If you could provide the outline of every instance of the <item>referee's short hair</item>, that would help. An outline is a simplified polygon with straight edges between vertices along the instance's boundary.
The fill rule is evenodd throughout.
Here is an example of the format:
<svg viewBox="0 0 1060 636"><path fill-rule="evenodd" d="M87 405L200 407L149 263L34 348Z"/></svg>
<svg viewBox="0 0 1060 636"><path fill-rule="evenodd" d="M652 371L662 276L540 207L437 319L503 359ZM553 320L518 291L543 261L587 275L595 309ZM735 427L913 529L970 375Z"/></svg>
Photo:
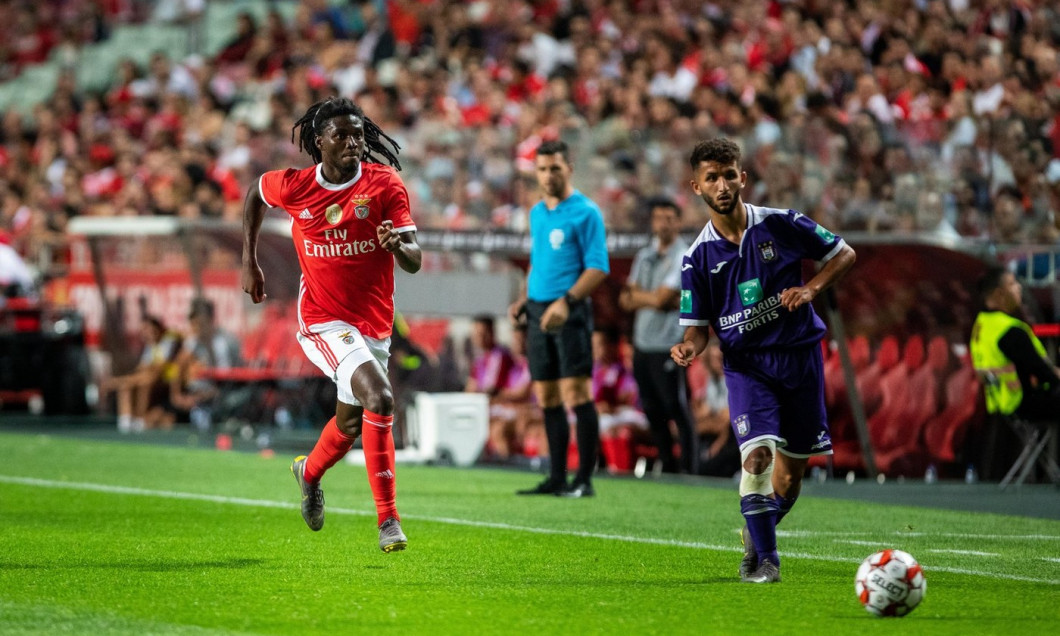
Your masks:
<svg viewBox="0 0 1060 636"><path fill-rule="evenodd" d="M569 149L566 143L561 140L552 140L544 142L537 148L536 155L553 155L558 154L563 157L564 160L569 162Z"/></svg>

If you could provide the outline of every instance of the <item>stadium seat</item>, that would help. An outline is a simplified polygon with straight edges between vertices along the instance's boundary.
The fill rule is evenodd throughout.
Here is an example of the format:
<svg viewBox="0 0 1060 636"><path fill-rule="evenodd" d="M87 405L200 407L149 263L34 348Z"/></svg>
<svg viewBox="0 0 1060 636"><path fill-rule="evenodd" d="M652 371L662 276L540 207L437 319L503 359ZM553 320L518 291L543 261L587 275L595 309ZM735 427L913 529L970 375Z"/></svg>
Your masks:
<svg viewBox="0 0 1060 636"><path fill-rule="evenodd" d="M967 430L975 423L977 414L981 411L980 388L973 369L968 365L961 365L947 380L945 386L945 405L942 411L926 423L923 432L924 444L934 462L942 467L958 461Z"/></svg>
<svg viewBox="0 0 1060 636"><path fill-rule="evenodd" d="M934 413L935 397L937 382L932 372L918 373L925 359L923 341L918 334L908 339L902 349L901 361L884 374L880 380L881 401L879 409L869 418L868 425L870 437L878 470L885 474L911 475L921 471L926 464L926 455L920 446L921 430L928 416Z"/></svg>
<svg viewBox="0 0 1060 636"><path fill-rule="evenodd" d="M900 349L898 339L893 335L887 335L881 341L878 349L875 358L857 377L857 385L864 404L866 415L871 415L878 407L882 398L880 379L900 362Z"/></svg>

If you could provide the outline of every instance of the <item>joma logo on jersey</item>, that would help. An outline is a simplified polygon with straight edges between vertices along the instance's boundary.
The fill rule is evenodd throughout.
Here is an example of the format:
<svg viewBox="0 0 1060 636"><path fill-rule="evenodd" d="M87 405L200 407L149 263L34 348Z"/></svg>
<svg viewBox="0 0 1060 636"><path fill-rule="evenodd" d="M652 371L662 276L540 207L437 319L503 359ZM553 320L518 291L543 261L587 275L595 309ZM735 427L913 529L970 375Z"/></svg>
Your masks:
<svg viewBox="0 0 1060 636"><path fill-rule="evenodd" d="M370 210L368 205L372 198L353 198L350 202L355 206L354 209L355 216L359 219L365 219L368 217Z"/></svg>
<svg viewBox="0 0 1060 636"><path fill-rule="evenodd" d="M757 248L759 252L762 262L769 262L775 260L777 256L777 253L774 247L773 241L765 241L765 242L757 244Z"/></svg>
<svg viewBox="0 0 1060 636"><path fill-rule="evenodd" d="M742 305L746 307L754 304L760 301L763 296L763 291L759 278L755 278L748 281L742 282L737 285Z"/></svg>

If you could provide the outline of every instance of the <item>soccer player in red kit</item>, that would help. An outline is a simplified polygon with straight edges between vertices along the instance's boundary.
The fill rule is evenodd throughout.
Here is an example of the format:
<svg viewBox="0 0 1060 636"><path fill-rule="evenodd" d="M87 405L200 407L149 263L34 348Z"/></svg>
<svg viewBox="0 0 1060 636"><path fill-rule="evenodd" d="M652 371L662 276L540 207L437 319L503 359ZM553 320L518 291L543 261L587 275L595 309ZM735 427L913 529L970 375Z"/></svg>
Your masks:
<svg viewBox="0 0 1060 636"><path fill-rule="evenodd" d="M368 476L377 509L380 547L384 552L403 550L407 545L395 503L394 446L391 431L395 401L386 372L394 313L394 263L412 274L421 268L422 257L410 212L407 191L399 176L398 145L347 98L330 98L312 105L292 129L299 131L299 146L316 161L312 168L268 171L248 191L245 202L242 286L256 304L265 300L264 276L258 264L257 241L266 206L283 208L291 217L293 238L302 273L298 298L299 330L296 336L308 358L337 383L336 415L328 422L310 455L296 458L291 468L302 492L301 515L312 530L320 530L324 521L324 499L320 484L321 476L348 452L359 435L362 439ZM390 165L378 162L381 155Z"/></svg>

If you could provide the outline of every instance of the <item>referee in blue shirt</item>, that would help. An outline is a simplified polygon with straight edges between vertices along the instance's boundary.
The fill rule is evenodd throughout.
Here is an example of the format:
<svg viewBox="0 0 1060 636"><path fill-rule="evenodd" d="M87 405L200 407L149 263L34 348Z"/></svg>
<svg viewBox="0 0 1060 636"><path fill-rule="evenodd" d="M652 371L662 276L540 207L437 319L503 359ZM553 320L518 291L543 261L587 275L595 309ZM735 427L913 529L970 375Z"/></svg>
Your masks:
<svg viewBox="0 0 1060 636"><path fill-rule="evenodd" d="M608 275L609 267L603 216L598 206L570 184L571 170L568 148L562 140L542 143L535 155L535 173L544 198L530 210L531 250L525 297L514 302L508 311L514 321L524 316L528 323L527 356L535 394L542 409L550 452L551 468L549 477L535 487L517 492L523 495L556 495L570 497L586 497L595 495L591 479L596 464L599 441L599 423L591 391L592 355L592 309L589 297ZM575 414L580 466L572 482L567 482L567 451L570 435L566 408Z"/></svg>

